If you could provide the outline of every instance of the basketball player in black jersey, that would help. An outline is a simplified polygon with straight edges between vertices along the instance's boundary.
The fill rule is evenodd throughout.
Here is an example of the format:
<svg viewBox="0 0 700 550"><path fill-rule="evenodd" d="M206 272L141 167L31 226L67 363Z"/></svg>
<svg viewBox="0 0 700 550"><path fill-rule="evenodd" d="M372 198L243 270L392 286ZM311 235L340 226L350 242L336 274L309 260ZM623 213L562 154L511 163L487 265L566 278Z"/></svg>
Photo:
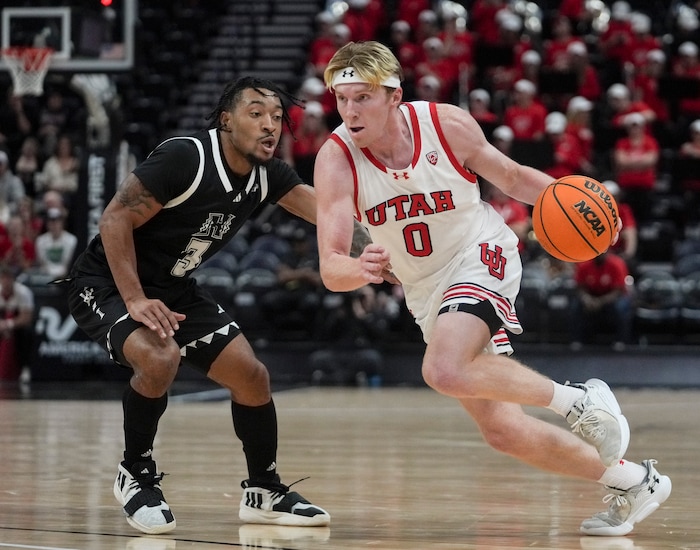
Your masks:
<svg viewBox="0 0 700 550"><path fill-rule="evenodd" d="M316 202L313 188L303 183L293 169L273 156L287 112L281 97L285 95L274 83L247 77L228 84L211 116L211 128L193 135L166 139L123 182L100 218L99 233L75 262L68 282L70 309L79 327L107 350L114 362L134 370L123 396L125 448L114 486L114 495L123 507L129 524L148 535L173 531L176 521L161 491L162 472L158 474L152 451L159 420L166 409L169 389L181 364L193 367L230 391L234 431L242 442L250 479L244 481L239 516L243 522L307 526L328 525L330 515L281 483L276 471L277 420L266 367L260 362L235 321L190 277L193 271L227 243L262 204L276 203L308 222L316 222Z"/></svg>

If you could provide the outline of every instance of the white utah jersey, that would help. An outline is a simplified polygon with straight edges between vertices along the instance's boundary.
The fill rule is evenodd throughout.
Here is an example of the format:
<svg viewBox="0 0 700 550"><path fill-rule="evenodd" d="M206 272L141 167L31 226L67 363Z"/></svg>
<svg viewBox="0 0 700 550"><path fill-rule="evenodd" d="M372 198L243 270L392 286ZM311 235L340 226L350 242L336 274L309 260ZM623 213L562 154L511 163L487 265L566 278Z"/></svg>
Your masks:
<svg viewBox="0 0 700 550"><path fill-rule="evenodd" d="M383 246L390 252L392 269L404 286L407 303L427 337L437 311L451 285L468 282L483 284L486 289L493 288L487 270L496 250L517 255L517 239L498 213L482 199L476 175L462 166L449 147L438 120L437 104L419 101L401 104L400 110L405 117L412 135L413 153L410 165L397 169L386 167L367 150L356 147L343 123L335 130L332 139L344 149L354 175L356 218L368 228L373 241ZM515 285L509 284L507 295L497 294L485 296L493 303L502 302L501 311L497 310L511 330L521 331L509 298L514 298L519 285L520 267L518 256L512 263L512 272L517 272ZM479 262L479 253L485 275L464 274L465 264ZM492 263L492 272L499 276L500 264ZM496 289L504 282L494 280Z"/></svg>

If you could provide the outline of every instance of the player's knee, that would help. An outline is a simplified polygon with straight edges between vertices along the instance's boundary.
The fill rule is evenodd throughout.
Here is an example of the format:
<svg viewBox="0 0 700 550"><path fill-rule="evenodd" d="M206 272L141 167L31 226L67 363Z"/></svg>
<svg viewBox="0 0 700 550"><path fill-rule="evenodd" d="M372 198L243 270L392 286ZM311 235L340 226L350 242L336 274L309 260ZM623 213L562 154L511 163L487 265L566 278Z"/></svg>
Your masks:
<svg viewBox="0 0 700 550"><path fill-rule="evenodd" d="M480 426L482 435L487 444L493 449L502 453L511 455L515 454L516 447L517 443L514 438L515 433L508 422L503 422L495 421L485 425Z"/></svg>
<svg viewBox="0 0 700 550"><path fill-rule="evenodd" d="M466 370L446 361L432 361L427 359L423 361L422 370L422 376L427 385L438 392L447 395L456 395L457 390L460 397L469 397L468 393L473 385L469 383L469 375Z"/></svg>

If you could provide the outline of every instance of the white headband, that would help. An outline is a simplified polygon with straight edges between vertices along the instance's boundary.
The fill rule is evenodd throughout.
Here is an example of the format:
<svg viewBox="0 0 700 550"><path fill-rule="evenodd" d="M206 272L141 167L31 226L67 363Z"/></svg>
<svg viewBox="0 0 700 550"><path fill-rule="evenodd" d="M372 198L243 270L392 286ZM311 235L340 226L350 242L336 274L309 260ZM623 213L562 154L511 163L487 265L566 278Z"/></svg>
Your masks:
<svg viewBox="0 0 700 550"><path fill-rule="evenodd" d="M340 84L359 83L369 83L367 80L362 78L354 67L348 67L337 71L334 76L331 83L331 87L335 87ZM401 82L398 76L392 75L381 82L381 85L392 88L400 88Z"/></svg>

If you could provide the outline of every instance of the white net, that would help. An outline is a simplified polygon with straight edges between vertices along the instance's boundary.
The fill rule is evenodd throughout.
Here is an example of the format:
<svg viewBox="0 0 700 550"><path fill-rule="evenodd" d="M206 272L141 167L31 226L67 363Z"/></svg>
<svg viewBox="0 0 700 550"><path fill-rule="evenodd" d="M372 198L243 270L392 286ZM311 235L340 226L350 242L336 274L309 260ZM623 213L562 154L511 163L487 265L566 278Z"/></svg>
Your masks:
<svg viewBox="0 0 700 550"><path fill-rule="evenodd" d="M13 82L13 93L18 96L29 95L39 96L43 94L43 82L49 67L52 51L50 48L27 48L11 47L2 50L2 57L11 75Z"/></svg>

